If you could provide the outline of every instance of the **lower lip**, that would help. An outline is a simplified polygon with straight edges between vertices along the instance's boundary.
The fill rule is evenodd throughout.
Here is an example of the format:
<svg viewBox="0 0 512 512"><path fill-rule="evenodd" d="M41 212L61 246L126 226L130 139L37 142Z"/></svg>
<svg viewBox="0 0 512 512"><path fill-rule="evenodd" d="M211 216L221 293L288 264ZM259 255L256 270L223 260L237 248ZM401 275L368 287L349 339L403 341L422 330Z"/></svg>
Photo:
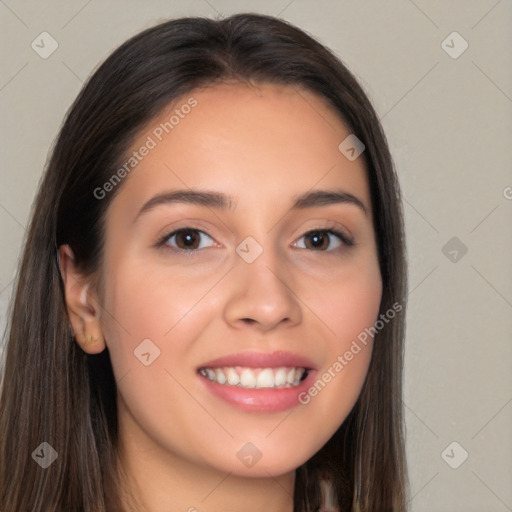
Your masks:
<svg viewBox="0 0 512 512"><path fill-rule="evenodd" d="M207 389L216 396L244 411L251 412L277 412L287 410L302 404L299 401L298 396L307 391L313 381L315 372L314 370L310 370L308 375L299 385L288 388L275 388L249 389L218 383L198 374L199 378Z"/></svg>

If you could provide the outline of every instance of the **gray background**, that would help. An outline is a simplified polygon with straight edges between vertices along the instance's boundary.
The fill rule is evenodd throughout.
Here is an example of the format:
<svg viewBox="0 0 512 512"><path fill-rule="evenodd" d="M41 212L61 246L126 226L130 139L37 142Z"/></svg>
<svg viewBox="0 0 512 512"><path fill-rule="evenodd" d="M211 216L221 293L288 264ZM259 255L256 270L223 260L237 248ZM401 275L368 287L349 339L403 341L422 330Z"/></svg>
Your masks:
<svg viewBox="0 0 512 512"><path fill-rule="evenodd" d="M259 1L196 0L185 2L161 1L26 1L0 0L1 57L0 88L2 150L0 181L0 325L3 331L8 300L33 197L51 146L57 134L64 115L92 70L118 45L137 32L169 18L190 15L215 17L246 11L278 15L296 24L333 49L357 76L373 102L387 134L404 192L410 281L407 324L405 401L412 512L504 512L512 509L512 314L512 275L510 261L512 245L512 146L510 139L512 124L512 4L510 0L454 1L397 0L387 2L279 0ZM43 60L30 45L45 30L59 43L56 52ZM455 30L464 40L449 36ZM470 455L461 465L465 450ZM465 40L469 46L460 56Z"/></svg>

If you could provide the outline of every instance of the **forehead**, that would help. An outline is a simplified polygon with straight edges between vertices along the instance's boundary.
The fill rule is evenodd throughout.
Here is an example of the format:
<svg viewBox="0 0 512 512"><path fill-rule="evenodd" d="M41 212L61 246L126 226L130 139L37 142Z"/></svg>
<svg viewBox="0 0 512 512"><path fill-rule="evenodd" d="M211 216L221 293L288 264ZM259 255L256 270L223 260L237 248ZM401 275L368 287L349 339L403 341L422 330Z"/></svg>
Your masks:
<svg viewBox="0 0 512 512"><path fill-rule="evenodd" d="M295 196L313 188L342 187L364 200L370 209L364 159L360 158L350 162L337 147L350 133L338 115L329 105L327 100L310 91L290 86L271 84L222 83L195 90L183 96L163 110L142 129L125 157L125 162L134 153L145 147L144 156L137 155L138 160L123 184L122 198L131 203L139 203L165 188L195 188L220 190L252 206L266 198L269 206L283 204L285 196Z"/></svg>

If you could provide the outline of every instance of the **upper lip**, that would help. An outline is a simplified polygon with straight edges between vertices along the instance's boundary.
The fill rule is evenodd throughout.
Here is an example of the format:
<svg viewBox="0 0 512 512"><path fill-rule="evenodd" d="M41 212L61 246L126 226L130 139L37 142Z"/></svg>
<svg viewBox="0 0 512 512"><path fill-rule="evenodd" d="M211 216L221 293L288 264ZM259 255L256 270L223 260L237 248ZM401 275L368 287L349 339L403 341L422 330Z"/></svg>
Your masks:
<svg viewBox="0 0 512 512"><path fill-rule="evenodd" d="M262 368L292 367L309 369L314 369L314 365L308 358L290 352L276 351L271 353L251 352L244 352L226 355L201 365L199 368L209 368L232 367L239 366L243 367Z"/></svg>

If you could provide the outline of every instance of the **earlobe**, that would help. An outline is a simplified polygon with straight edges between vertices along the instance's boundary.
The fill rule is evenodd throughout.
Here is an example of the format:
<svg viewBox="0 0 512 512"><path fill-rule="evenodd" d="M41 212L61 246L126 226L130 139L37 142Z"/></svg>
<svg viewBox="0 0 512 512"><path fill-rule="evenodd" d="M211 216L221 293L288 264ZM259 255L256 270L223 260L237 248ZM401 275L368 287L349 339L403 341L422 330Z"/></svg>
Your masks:
<svg viewBox="0 0 512 512"><path fill-rule="evenodd" d="M91 288L91 282L80 273L76 267L73 252L69 245L61 245L58 249L58 258L60 270L64 286L66 306L74 335L76 341L85 352L92 354L101 353L106 347L100 323L101 307L94 292Z"/></svg>

